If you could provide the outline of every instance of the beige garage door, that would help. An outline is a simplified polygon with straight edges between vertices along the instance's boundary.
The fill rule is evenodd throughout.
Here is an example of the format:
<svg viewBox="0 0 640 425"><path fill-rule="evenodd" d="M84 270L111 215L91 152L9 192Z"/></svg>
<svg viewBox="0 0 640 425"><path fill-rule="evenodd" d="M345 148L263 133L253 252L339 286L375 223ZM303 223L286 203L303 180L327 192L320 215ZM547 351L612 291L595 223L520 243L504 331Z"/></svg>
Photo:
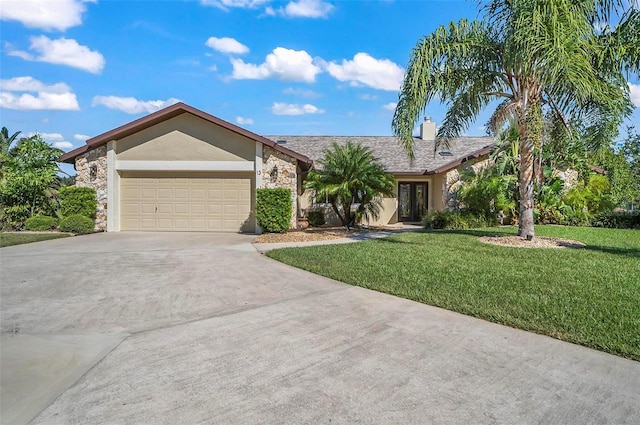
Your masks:
<svg viewBox="0 0 640 425"><path fill-rule="evenodd" d="M179 173L129 173L122 174L120 189L121 211L121 230L166 231L200 231L253 232L255 228L251 213L252 174L242 173L211 174Z"/></svg>

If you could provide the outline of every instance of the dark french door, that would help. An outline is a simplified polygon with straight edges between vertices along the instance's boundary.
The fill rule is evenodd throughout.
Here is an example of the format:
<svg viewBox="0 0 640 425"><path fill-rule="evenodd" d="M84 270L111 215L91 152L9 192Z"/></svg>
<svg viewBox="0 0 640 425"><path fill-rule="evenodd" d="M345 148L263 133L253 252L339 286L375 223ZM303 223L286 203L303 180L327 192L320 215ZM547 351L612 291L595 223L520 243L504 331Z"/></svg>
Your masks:
<svg viewBox="0 0 640 425"><path fill-rule="evenodd" d="M398 221L403 222L411 222L420 221L427 211L428 201L428 182L399 182L398 187L398 200L399 204L398 209Z"/></svg>

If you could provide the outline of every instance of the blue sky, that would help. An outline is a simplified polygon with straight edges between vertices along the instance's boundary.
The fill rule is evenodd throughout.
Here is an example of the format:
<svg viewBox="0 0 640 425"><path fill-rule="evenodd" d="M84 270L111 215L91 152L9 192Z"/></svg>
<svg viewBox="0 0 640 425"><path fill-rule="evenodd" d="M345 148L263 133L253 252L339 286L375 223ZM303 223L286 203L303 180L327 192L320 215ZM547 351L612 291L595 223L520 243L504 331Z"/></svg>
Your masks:
<svg viewBox="0 0 640 425"><path fill-rule="evenodd" d="M66 151L82 145L86 140L179 100L263 135L390 135L393 110L410 51L420 37L453 20L477 17L476 1L452 0L433 1L217 0L162 1L0 0L2 50L0 74L0 124L12 131L40 132L47 140ZM440 104L432 104L426 113L439 123L446 112ZM468 131L468 135L482 135L487 112ZM632 96L640 107L640 85L633 79ZM640 125L640 113L637 109L628 124Z"/></svg>

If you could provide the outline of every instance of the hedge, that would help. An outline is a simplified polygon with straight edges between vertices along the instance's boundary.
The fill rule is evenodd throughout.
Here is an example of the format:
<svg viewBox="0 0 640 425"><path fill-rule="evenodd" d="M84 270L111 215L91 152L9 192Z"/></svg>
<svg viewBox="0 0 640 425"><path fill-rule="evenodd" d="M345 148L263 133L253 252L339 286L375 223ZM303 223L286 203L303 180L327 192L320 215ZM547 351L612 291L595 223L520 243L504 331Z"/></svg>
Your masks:
<svg viewBox="0 0 640 425"><path fill-rule="evenodd" d="M68 187L64 187L59 190L59 196L61 204L60 209L60 214L64 217L78 214L90 218L95 218L97 203L96 193L94 188L69 186Z"/></svg>
<svg viewBox="0 0 640 425"><path fill-rule="evenodd" d="M308 211L308 217L309 225L314 227L323 225L326 223L325 216L323 211L319 209L316 209Z"/></svg>
<svg viewBox="0 0 640 425"><path fill-rule="evenodd" d="M466 211L444 211L430 210L424 217L422 222L425 229L446 229L451 230L477 228L496 226L498 223L497 217L493 218L484 217L484 215L471 213Z"/></svg>
<svg viewBox="0 0 640 425"><path fill-rule="evenodd" d="M85 216L78 214L76 214L63 218L60 223L60 230L64 232L68 232L78 234L93 233L95 225L94 220Z"/></svg>
<svg viewBox="0 0 640 425"><path fill-rule="evenodd" d="M42 231L54 229L58 226L58 219L54 217L44 216L40 215L36 215L29 218L25 221L25 229L32 231Z"/></svg>
<svg viewBox="0 0 640 425"><path fill-rule="evenodd" d="M257 189L256 198L256 218L259 226L266 232L282 233L290 228L290 222L292 213L291 190L282 188L275 188L271 189Z"/></svg>

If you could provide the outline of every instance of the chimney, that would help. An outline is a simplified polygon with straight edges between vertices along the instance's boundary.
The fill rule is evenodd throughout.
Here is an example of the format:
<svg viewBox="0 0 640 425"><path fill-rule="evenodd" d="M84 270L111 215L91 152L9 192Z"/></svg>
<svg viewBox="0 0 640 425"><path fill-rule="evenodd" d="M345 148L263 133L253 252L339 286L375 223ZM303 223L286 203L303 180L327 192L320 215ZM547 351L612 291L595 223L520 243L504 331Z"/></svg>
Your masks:
<svg viewBox="0 0 640 425"><path fill-rule="evenodd" d="M428 116L424 118L424 122L421 123L420 128L420 138L423 140L434 141L436 134L436 127L435 122L431 122L431 117Z"/></svg>

